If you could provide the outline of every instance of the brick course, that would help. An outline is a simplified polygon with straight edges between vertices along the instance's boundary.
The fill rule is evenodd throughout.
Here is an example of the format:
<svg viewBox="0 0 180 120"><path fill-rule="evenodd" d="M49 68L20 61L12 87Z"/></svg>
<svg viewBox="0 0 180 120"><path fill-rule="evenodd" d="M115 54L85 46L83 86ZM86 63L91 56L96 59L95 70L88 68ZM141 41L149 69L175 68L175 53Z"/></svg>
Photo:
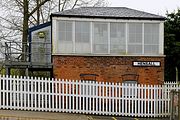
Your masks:
<svg viewBox="0 0 180 120"><path fill-rule="evenodd" d="M80 74L96 74L100 76L96 77L97 81L112 82L122 82L122 75L127 73L134 74L138 74L139 76L138 83L143 84L152 84L150 85L157 84L163 84L164 80L164 57L158 57L138 56L68 56L56 55L58 56L53 56L53 74L55 78L66 79L76 80L80 80ZM134 67L132 64L133 61L160 61L162 66L158 67Z"/></svg>

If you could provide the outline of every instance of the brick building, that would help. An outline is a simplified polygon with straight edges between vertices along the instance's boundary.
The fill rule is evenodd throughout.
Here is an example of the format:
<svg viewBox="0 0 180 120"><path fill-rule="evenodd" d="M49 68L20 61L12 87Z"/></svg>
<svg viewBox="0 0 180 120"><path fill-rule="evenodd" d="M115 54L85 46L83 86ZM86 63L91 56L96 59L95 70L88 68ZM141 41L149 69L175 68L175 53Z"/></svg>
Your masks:
<svg viewBox="0 0 180 120"><path fill-rule="evenodd" d="M52 42L53 48L52 52L53 68L53 73L54 77L58 78L73 79L93 79L98 81L119 82L125 82L126 78L124 77L130 75L128 80L132 80L138 83L149 84L162 84L164 80L164 55L163 51L164 33L164 17L140 11L123 7L99 7L95 8L89 7L83 7L71 10L67 10L62 12L54 13L51 15L52 21Z"/></svg>
<svg viewBox="0 0 180 120"><path fill-rule="evenodd" d="M52 50L53 76L56 78L66 79L81 80L79 79L92 80L114 82L129 82L147 84L162 84L164 80L164 55L163 51L164 35L164 17L136 10L123 7L83 7L70 10L66 10L62 12L54 13L51 16L51 24Z"/></svg>

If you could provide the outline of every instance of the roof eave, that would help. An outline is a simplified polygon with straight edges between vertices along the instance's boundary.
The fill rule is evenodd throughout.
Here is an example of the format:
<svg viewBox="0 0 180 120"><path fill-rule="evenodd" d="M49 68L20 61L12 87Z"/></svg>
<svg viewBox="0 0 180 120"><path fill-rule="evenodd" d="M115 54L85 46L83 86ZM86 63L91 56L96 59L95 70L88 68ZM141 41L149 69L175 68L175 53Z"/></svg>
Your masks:
<svg viewBox="0 0 180 120"><path fill-rule="evenodd" d="M68 17L72 18L70 17L75 18L75 17L82 18L96 18L111 19L125 19L128 20L126 19L130 20L129 19L133 20L131 19L136 20L156 20L165 21L165 17L158 17L160 18L156 17L158 18L154 17L124 17L110 16L91 16L77 15L64 15L60 14L62 15L56 14L51 14L51 17Z"/></svg>

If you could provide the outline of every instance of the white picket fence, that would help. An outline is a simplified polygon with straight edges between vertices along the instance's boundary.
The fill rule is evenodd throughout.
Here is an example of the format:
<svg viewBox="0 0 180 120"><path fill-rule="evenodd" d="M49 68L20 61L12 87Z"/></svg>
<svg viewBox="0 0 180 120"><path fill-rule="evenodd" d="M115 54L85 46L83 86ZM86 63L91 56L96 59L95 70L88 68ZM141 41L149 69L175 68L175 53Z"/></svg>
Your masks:
<svg viewBox="0 0 180 120"><path fill-rule="evenodd" d="M180 90L180 86L176 83L166 83L163 85L142 85L138 84L134 85L117 83L99 82L92 81L64 80L55 79L39 78L32 78L12 77L0 76L0 109L26 110L40 111L62 112L91 114L106 115L131 116L140 117L168 117L170 114L170 90Z"/></svg>

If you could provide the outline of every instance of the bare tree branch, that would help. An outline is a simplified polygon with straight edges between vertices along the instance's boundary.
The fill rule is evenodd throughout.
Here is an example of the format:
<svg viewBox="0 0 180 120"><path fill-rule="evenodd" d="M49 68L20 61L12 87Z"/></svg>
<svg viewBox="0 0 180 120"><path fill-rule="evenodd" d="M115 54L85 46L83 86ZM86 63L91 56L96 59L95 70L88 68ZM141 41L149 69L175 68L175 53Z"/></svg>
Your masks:
<svg viewBox="0 0 180 120"><path fill-rule="evenodd" d="M66 3L67 3L67 0L64 0L63 5L61 11L64 11Z"/></svg>
<svg viewBox="0 0 180 120"><path fill-rule="evenodd" d="M73 10L74 8L77 4L78 0L76 0L72 8Z"/></svg>
<svg viewBox="0 0 180 120"><path fill-rule="evenodd" d="M21 26L19 26L15 23L11 21L0 16L1 19L12 25L16 27L17 28L13 30L18 30L22 31L23 30L19 28L21 28ZM7 27L5 28L12 29L12 27L11 27ZM0 25L4 27L6 26Z"/></svg>
<svg viewBox="0 0 180 120"><path fill-rule="evenodd" d="M51 0L45 0L39 4L40 5L36 7L29 13L29 17L30 16L36 12L37 10L38 9L47 2Z"/></svg>
<svg viewBox="0 0 180 120"><path fill-rule="evenodd" d="M23 7L23 2L18 0L16 0L14 1L18 4L16 5Z"/></svg>

